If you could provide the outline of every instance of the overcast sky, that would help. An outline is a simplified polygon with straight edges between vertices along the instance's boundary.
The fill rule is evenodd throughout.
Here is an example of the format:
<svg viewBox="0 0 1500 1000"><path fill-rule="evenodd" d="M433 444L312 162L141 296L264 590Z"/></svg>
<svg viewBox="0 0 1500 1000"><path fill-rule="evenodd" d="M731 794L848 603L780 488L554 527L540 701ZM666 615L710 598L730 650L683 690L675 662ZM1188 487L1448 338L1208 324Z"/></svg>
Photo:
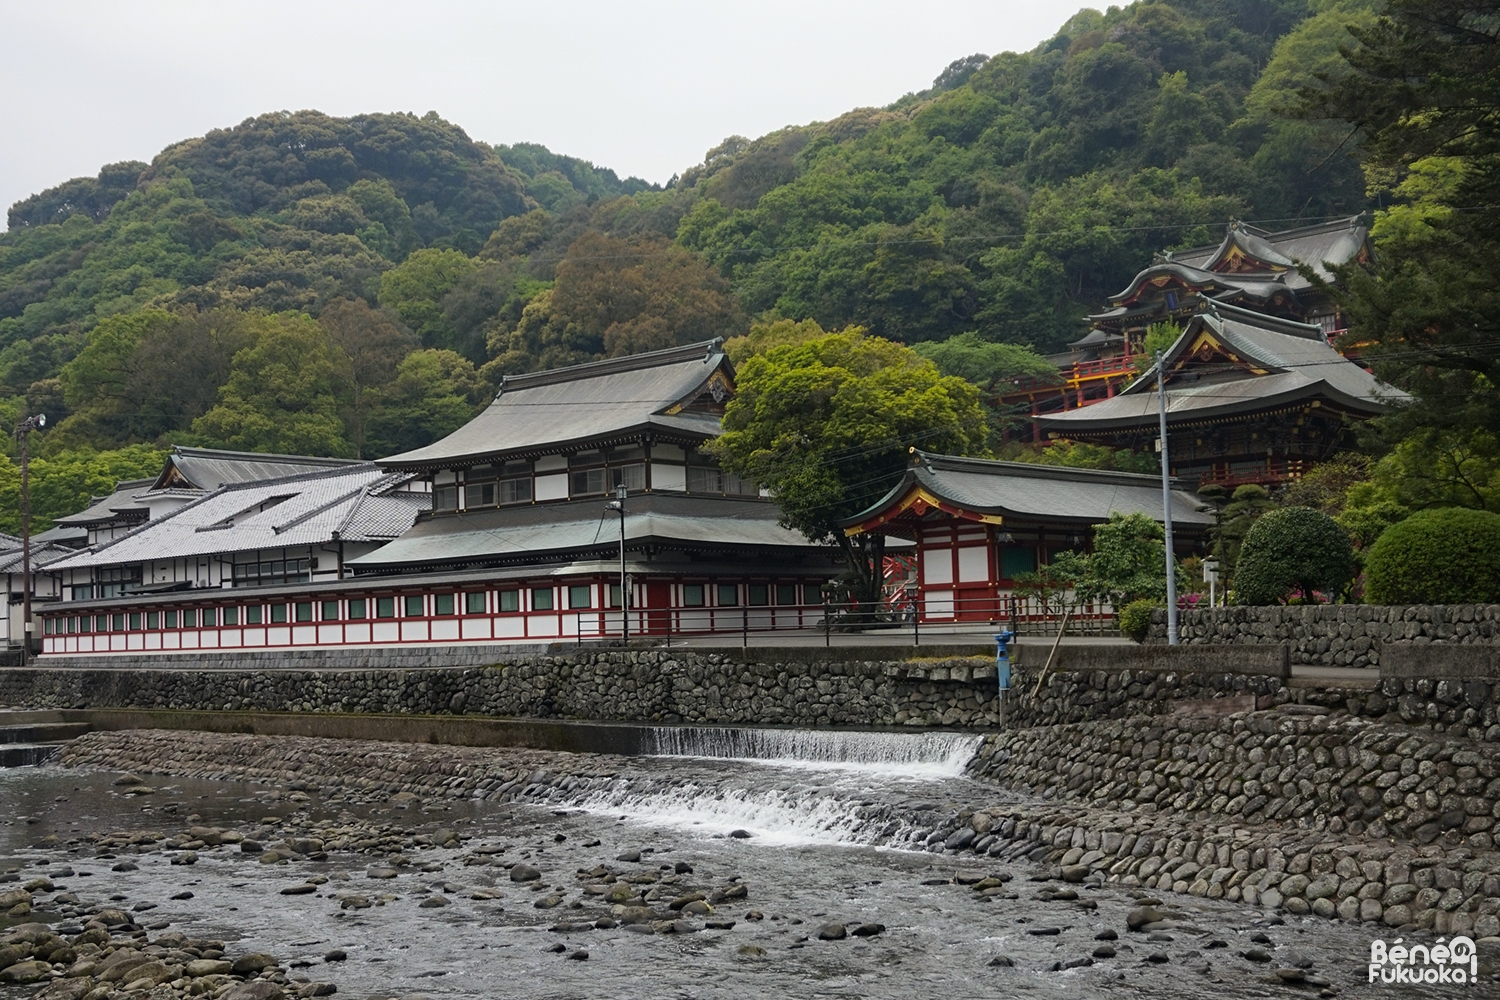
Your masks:
<svg viewBox="0 0 1500 1000"><path fill-rule="evenodd" d="M727 2L468 2L153 0L94 2L0 0L0 138L0 208L71 177L95 174L104 162L150 160L163 146L267 111L315 108L336 115L373 111L437 111L476 139L497 143L533 142L659 183L701 160L703 153L729 134L756 136L784 125L829 119L853 107L881 105L927 85L949 62L972 53L1030 49L1084 5L1080 0L842 0Z"/></svg>

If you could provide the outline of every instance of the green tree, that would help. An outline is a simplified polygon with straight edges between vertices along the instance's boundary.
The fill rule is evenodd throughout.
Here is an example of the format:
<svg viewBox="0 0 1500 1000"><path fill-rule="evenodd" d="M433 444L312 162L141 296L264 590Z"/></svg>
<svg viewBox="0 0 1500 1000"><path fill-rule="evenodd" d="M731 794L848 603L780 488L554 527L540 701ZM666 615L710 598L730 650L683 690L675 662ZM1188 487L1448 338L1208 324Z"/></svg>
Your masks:
<svg viewBox="0 0 1500 1000"><path fill-rule="evenodd" d="M1112 513L1109 521L1095 526L1093 548L1086 558L1086 572L1078 584L1079 590L1108 601L1118 610L1130 602L1146 599L1162 603L1166 596L1166 571L1164 530L1158 522L1141 513L1124 514Z"/></svg>
<svg viewBox="0 0 1500 1000"><path fill-rule="evenodd" d="M799 344L822 337L826 333L816 320L808 319L799 322L787 319L778 319L773 321L752 323L748 334L726 339L724 347L731 361L736 365L741 365L752 355L764 353L772 348ZM842 332L863 334L867 332L861 328L851 328Z"/></svg>
<svg viewBox="0 0 1500 1000"><path fill-rule="evenodd" d="M1500 127L1495 124L1500 92L1495 69L1500 49L1493 8L1460 0L1390 0L1374 23L1350 29L1357 43L1344 51L1344 71L1321 86L1303 89L1303 114L1348 122L1362 140L1369 184L1415 202L1421 225L1411 226L1410 211L1400 222L1381 226L1379 269L1350 264L1339 271L1347 286L1342 297L1355 336L1368 345L1363 354L1380 375L1414 392L1422 403L1384 422L1388 440L1397 440L1417 428L1467 429L1500 427L1500 357L1492 349L1500 334L1500 226L1496 225L1500 191ZM1406 187L1413 171L1426 183Z"/></svg>
<svg viewBox="0 0 1500 1000"><path fill-rule="evenodd" d="M475 416L480 384L474 365L453 351L426 349L413 352L400 362L392 381L371 393L376 398L368 417L368 452L372 455L386 456L425 446L462 426Z"/></svg>
<svg viewBox="0 0 1500 1000"><path fill-rule="evenodd" d="M392 310L417 336L424 346L454 349L457 333L445 315L442 304L444 297L475 269L477 263L460 251L451 249L425 249L414 252L400 264L381 275L379 300L382 307Z"/></svg>
<svg viewBox="0 0 1500 1000"><path fill-rule="evenodd" d="M153 477L161 472L167 453L147 445L134 445L123 449L100 452L90 448L63 450L49 456L31 459L29 470L33 532L40 532L50 527L55 519L85 509L93 498L111 493L119 481ZM0 531L17 535L20 530L20 468L8 457L0 455Z"/></svg>
<svg viewBox="0 0 1500 1000"><path fill-rule="evenodd" d="M1164 353L1176 343L1184 330L1173 321L1162 321L1148 326L1140 351L1135 358L1135 367L1139 373L1144 374L1154 366L1157 352Z"/></svg>
<svg viewBox="0 0 1500 1000"><path fill-rule="evenodd" d="M911 350L883 339L844 332L754 355L739 369L736 395L727 406L723 434L711 447L727 471L766 487L780 504L783 524L816 541L839 545L849 567L851 593L866 607L879 599L884 537L870 533L847 536L838 523L868 508L902 476L911 446L955 454L982 454L985 444L985 423L976 388L961 379L942 375L934 365Z"/></svg>
<svg viewBox="0 0 1500 1000"><path fill-rule="evenodd" d="M1284 507L1267 513L1257 520L1246 535L1235 567L1234 590L1237 603L1249 605L1272 605L1297 597L1304 603L1320 603L1320 594L1332 601L1342 592L1353 574L1354 563L1351 542L1341 527L1327 514L1305 507Z"/></svg>
<svg viewBox="0 0 1500 1000"><path fill-rule="evenodd" d="M356 457L365 457L368 426L371 410L380 405L381 390L397 378L399 365L416 346L416 338L389 312L376 310L360 299L340 299L326 305L318 317L318 324L327 334L336 352L340 376L347 384L345 403L340 414Z"/></svg>
<svg viewBox="0 0 1500 1000"><path fill-rule="evenodd" d="M1226 495L1222 487L1212 485L1200 488L1199 495L1207 507L1215 511L1216 523L1210 533L1213 557L1218 562L1226 590L1233 587L1235 569L1239 560L1244 540L1258 519L1279 506L1267 490L1260 485L1248 484L1236 488L1232 494Z"/></svg>
<svg viewBox="0 0 1500 1000"><path fill-rule="evenodd" d="M738 333L745 322L724 279L690 253L655 238L628 240L589 232L573 242L558 265L554 287L537 295L526 305L514 330L492 330L489 343L494 359L484 370L490 380L499 374L549 368L663 348Z"/></svg>
<svg viewBox="0 0 1500 1000"><path fill-rule="evenodd" d="M72 412L48 437L48 447L72 447L103 443L155 442L186 431L216 404L219 390L229 378L233 358L275 324L263 314L224 308L203 311L187 308L172 312L155 308L103 319L89 334L86 347L61 369L60 380L65 401Z"/></svg>
<svg viewBox="0 0 1500 1000"><path fill-rule="evenodd" d="M1366 565L1368 598L1376 604L1485 604L1500 601L1500 516L1493 512L1456 508L1422 510L1384 532L1369 553Z"/></svg>
<svg viewBox="0 0 1500 1000"><path fill-rule="evenodd" d="M354 452L339 414L346 404L347 384L341 377L342 359L327 333L305 314L271 315L255 343L235 354L228 379L220 391L218 405L193 422L192 431L210 445L237 450L309 455L352 456Z"/></svg>

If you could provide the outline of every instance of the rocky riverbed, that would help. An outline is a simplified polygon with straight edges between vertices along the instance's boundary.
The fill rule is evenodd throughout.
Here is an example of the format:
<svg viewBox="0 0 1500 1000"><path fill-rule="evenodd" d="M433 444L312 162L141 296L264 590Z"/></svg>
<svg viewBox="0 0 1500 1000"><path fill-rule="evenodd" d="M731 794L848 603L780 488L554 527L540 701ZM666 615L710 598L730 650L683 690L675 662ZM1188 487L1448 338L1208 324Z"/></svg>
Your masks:
<svg viewBox="0 0 1500 1000"><path fill-rule="evenodd" d="M320 995L333 989L359 996L571 996L644 987L681 996L989 994L1021 990L1089 997L1116 990L1214 996L1361 995L1373 937L1432 945L1447 939L1433 927L1323 917L1316 900L1302 909L1246 892L1258 848L1268 862L1289 832L1209 824L1203 819L1095 808L1075 800L1014 794L935 766L657 758L161 732L90 734L65 748L63 766L0 775L13 812L0 828L0 861L55 934L25 958L50 990L94 1000L185 995ZM1371 845L1347 842L1285 856L1283 870L1312 882L1379 859L1385 881L1397 852L1364 859ZM106 980L84 966L72 937L91 932L104 960L131 948L150 957L153 982ZM199 964L249 955L270 963L233 982ZM1491 942L1482 941L1477 972L1493 977ZM1451 853L1422 870L1453 869ZM112 927L102 915L111 909L130 922ZM1421 987L1406 995L1442 995L1446 987Z"/></svg>

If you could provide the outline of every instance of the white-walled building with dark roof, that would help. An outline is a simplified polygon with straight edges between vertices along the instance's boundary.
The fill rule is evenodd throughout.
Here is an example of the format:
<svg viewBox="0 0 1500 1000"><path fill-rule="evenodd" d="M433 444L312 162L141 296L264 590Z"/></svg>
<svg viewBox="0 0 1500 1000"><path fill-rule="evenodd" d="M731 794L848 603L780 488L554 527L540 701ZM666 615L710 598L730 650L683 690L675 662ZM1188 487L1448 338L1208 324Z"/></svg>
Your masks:
<svg viewBox="0 0 1500 1000"><path fill-rule="evenodd" d="M431 445L369 464L279 456L281 478L255 478L256 457L182 450L137 501L150 508L149 518L129 532L48 565L72 600L46 610L44 651L59 654L161 649L321 647L528 641L618 634L622 626L620 582L621 519L604 505L625 486L624 544L632 635L804 627L822 619L822 586L842 570L835 549L779 525L780 510L755 487L723 473L703 445L718 435L724 406L734 391L734 372L719 340L505 379L494 401L473 421Z"/></svg>

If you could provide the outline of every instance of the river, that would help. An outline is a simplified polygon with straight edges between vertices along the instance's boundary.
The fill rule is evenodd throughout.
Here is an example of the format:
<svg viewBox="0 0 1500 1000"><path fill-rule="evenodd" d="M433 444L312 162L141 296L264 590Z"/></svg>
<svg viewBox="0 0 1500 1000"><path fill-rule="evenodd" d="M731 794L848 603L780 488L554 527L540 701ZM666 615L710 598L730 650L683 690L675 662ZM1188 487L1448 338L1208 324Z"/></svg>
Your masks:
<svg viewBox="0 0 1500 1000"><path fill-rule="evenodd" d="M406 807L227 781L152 776L150 796L115 784L116 772L44 765L0 770L0 868L25 878L66 865L74 874L53 879L86 902L109 902L192 936L223 938L239 951L268 951L297 973L337 983L340 994L361 997L829 997L910 998L1319 995L1322 986L1284 983L1273 970L1300 964L1345 995L1442 996L1437 988L1364 985L1371 938L1387 929L1274 915L1243 905L1174 896L1162 904L1182 913L1175 926L1151 936L1126 931L1126 916L1142 893L1104 885L1061 886L1047 865L924 852L914 817L997 797L963 775L978 738L959 734L818 733L801 731L660 729L649 733L649 754L628 758L605 788L568 789L566 781L524 803L420 799ZM119 828L181 831L189 824L254 831L275 828L271 820L357 820L423 831L454 829L466 838L462 848L423 847L398 860L393 878L371 879L372 858L348 852L276 866L229 847L200 851L193 866L170 865L171 851L131 854L138 870L119 872L85 838ZM662 901L690 888L746 886L746 898L723 900L711 915L690 917L682 933L639 933L639 928L575 929L609 913L609 905L585 889L600 864L620 875L656 875ZM872 936L821 941L818 929L830 924L885 926ZM1007 876L1006 892L986 897L961 883L992 874ZM512 882L503 865L535 865L542 877L530 884ZM314 895L279 894L310 876L327 877ZM339 896L362 895L375 905L348 909ZM1048 890L1073 890L1078 899L1036 899ZM566 898L554 909L534 906L555 891ZM1269 963L1241 957L1257 947L1271 955ZM1477 997L1491 985L1446 994ZM334 948L348 961L324 963ZM418 906L436 895L448 905ZM50 834L63 843L37 847Z"/></svg>

